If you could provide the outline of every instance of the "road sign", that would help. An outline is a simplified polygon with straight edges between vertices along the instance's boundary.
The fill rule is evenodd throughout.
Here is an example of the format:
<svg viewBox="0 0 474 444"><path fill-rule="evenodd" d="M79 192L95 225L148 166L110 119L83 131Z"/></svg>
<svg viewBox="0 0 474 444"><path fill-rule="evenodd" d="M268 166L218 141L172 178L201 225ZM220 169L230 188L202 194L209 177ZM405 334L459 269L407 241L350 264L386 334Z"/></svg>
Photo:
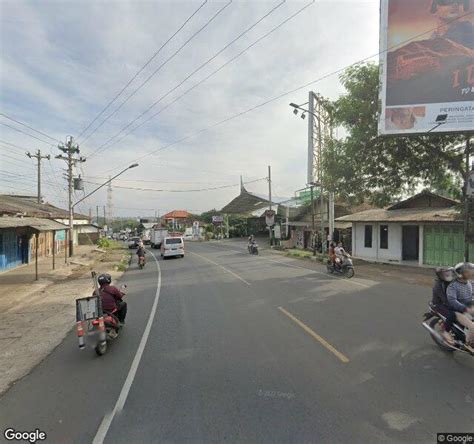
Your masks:
<svg viewBox="0 0 474 444"><path fill-rule="evenodd" d="M471 197L474 197L474 170L471 170L470 174L468 178L467 189L467 195Z"/></svg>
<svg viewBox="0 0 474 444"><path fill-rule="evenodd" d="M269 227L273 226L275 223L275 211L271 210L266 210L265 213L265 217L266 225Z"/></svg>

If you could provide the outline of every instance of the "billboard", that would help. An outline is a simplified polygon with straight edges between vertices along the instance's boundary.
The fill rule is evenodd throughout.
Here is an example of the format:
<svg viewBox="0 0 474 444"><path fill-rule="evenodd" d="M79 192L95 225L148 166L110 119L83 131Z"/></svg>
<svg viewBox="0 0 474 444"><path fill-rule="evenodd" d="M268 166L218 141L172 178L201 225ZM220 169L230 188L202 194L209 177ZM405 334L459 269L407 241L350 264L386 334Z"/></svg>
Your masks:
<svg viewBox="0 0 474 444"><path fill-rule="evenodd" d="M380 98L382 107L379 120L379 135L423 134L429 132L465 132L474 130L474 0L381 0L380 41L380 73L381 79Z"/></svg>

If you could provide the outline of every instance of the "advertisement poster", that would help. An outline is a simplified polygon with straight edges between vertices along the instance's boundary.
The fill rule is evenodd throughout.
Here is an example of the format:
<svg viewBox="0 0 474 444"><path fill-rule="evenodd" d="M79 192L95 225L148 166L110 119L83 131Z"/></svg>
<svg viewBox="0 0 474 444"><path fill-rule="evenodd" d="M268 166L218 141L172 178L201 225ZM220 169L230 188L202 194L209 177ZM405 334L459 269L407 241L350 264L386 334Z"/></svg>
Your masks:
<svg viewBox="0 0 474 444"><path fill-rule="evenodd" d="M379 135L416 134L431 132L460 132L473 131L474 127L474 0L381 0L380 44L381 88L381 100L382 108L379 123Z"/></svg>

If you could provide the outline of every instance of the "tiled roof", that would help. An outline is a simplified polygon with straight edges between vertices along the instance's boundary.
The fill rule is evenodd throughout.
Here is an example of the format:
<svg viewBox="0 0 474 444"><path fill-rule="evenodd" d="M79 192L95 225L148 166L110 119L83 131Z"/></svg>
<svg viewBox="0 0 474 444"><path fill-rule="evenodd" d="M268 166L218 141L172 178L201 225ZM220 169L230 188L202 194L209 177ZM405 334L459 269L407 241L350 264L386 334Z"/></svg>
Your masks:
<svg viewBox="0 0 474 444"><path fill-rule="evenodd" d="M168 213L163 216L164 219L180 219L178 218L186 219L192 217L192 214L185 210L174 210Z"/></svg>
<svg viewBox="0 0 474 444"><path fill-rule="evenodd" d="M462 222L460 214L454 207L449 208L419 208L386 210L388 209L373 209L351 214L337 218L336 221L359 222L436 222L440 223L445 222Z"/></svg>

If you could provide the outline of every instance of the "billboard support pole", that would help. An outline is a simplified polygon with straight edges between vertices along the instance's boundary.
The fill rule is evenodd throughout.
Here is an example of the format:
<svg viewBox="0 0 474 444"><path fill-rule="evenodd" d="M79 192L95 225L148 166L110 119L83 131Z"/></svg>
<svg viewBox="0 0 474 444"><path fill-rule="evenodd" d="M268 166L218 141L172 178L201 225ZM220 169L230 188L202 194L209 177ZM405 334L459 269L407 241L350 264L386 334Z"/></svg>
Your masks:
<svg viewBox="0 0 474 444"><path fill-rule="evenodd" d="M465 157L466 167L465 175L464 192L464 233L465 249L464 256L465 262L469 262L469 249L470 244L469 229L469 214L470 200L468 194L468 183L470 172L470 134L467 134L466 137Z"/></svg>

